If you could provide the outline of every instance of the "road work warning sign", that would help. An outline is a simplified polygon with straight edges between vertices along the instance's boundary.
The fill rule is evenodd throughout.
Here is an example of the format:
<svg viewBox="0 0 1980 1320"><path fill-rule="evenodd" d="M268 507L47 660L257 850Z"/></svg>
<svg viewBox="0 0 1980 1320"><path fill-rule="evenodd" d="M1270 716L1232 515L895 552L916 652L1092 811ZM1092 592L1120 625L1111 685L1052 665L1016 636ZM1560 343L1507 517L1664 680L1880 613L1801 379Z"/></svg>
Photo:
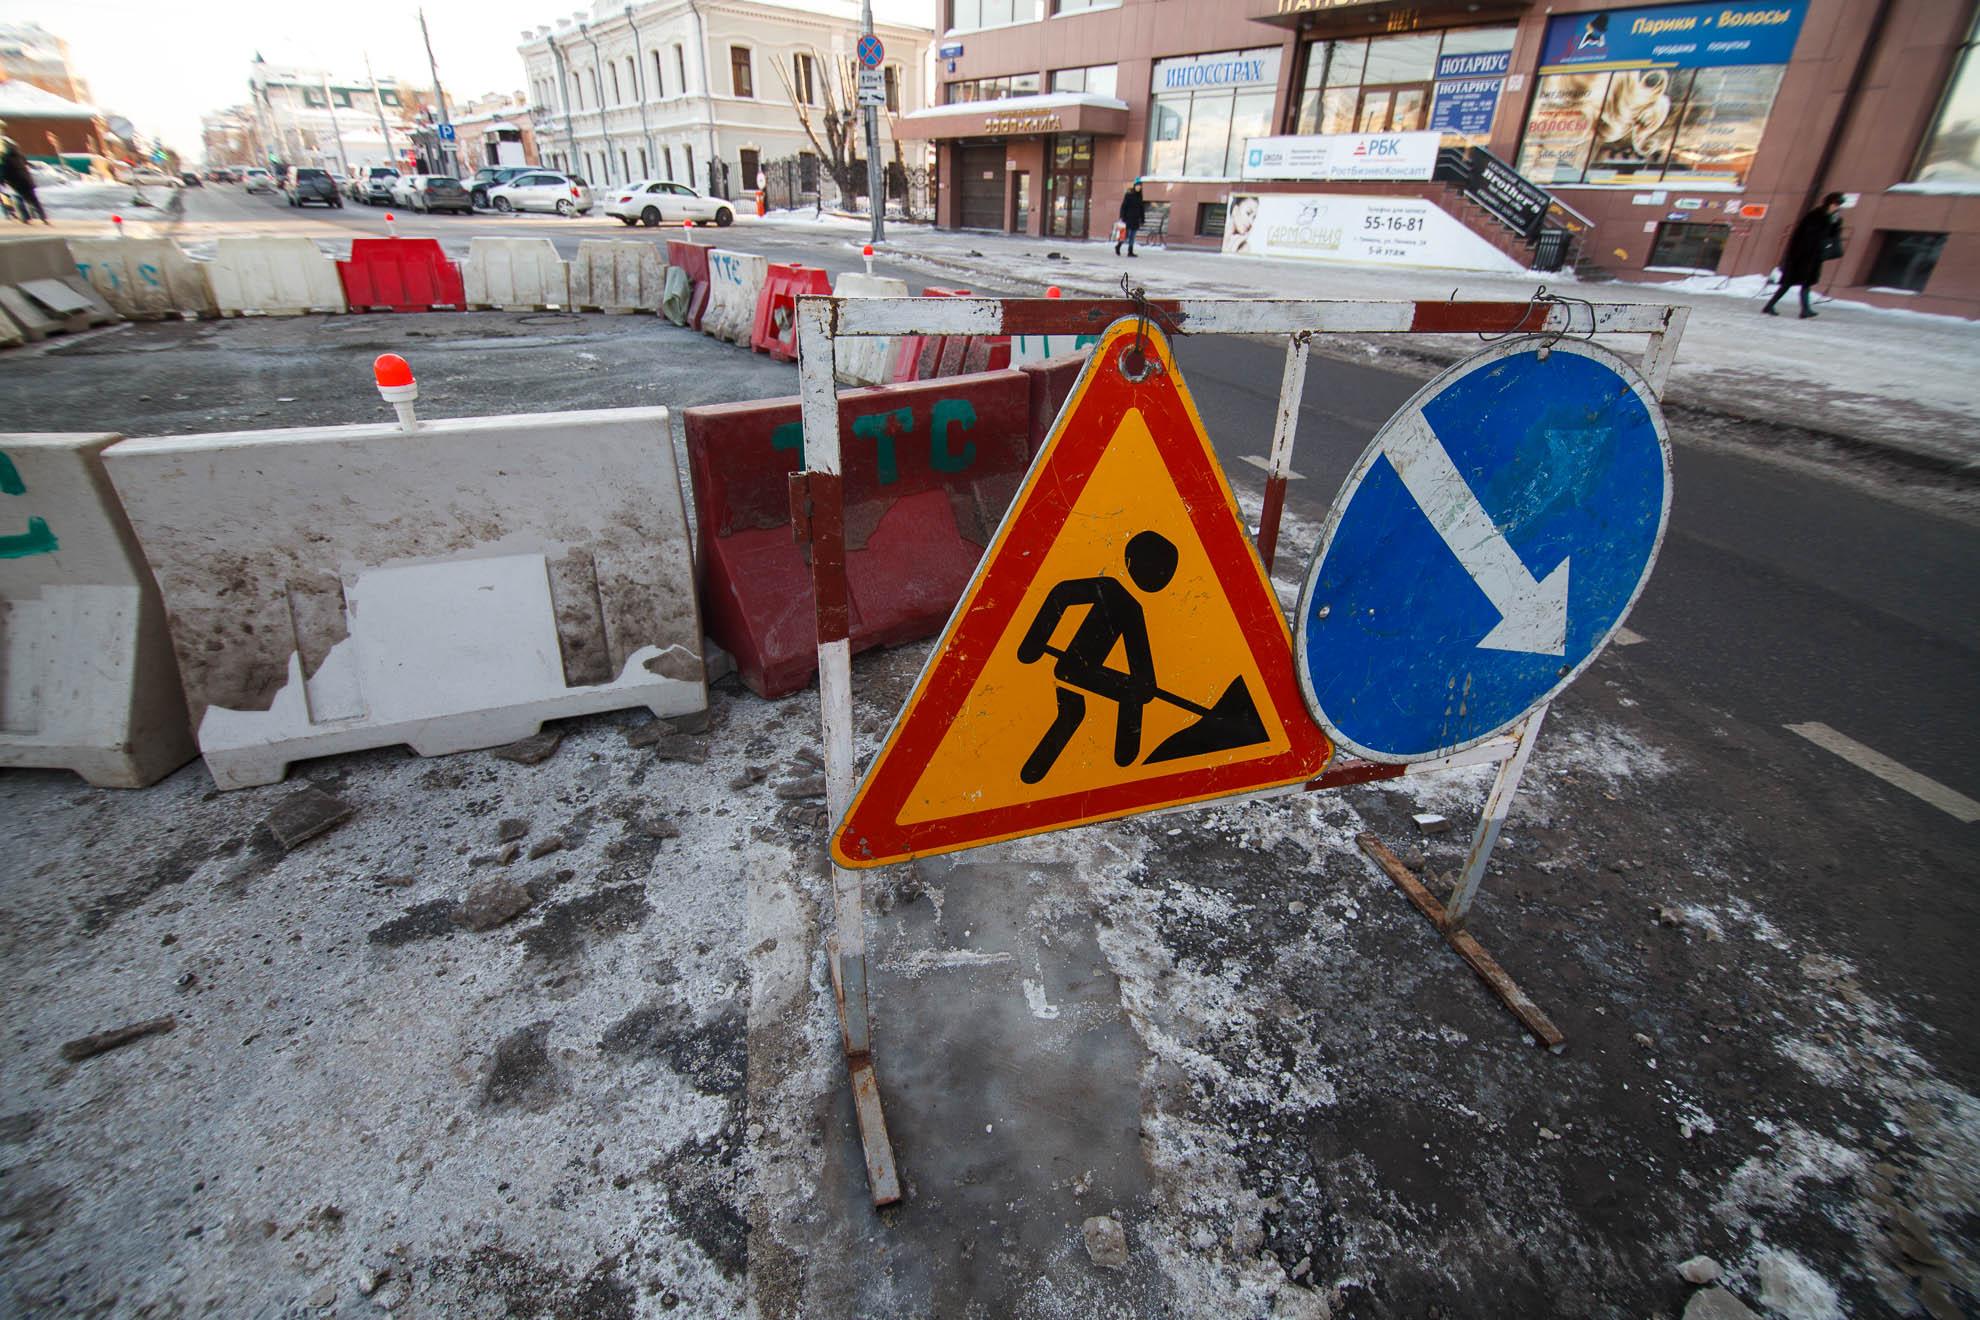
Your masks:
<svg viewBox="0 0 1980 1320"><path fill-rule="evenodd" d="M1134 370L1137 322L1125 320L1103 335L832 842L839 863L860 868L1305 780L1322 771L1333 748L1305 710L1293 668L1290 634L1167 344L1151 326L1142 342L1144 370Z"/></svg>

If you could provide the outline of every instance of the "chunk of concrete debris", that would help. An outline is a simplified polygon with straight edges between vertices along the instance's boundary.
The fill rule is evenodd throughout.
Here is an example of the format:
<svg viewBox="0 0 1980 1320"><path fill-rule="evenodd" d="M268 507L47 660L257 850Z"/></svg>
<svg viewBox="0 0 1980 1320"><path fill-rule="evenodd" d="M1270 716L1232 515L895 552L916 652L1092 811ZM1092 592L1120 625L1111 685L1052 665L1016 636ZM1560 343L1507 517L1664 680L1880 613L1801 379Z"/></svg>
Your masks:
<svg viewBox="0 0 1980 1320"><path fill-rule="evenodd" d="M528 860L537 860L543 857L564 849L567 845L562 837L553 835L538 842L531 846L527 853Z"/></svg>
<svg viewBox="0 0 1980 1320"><path fill-rule="evenodd" d="M497 829L498 842L506 843L521 839L529 833L530 825L529 820L518 818L505 818L499 822Z"/></svg>
<svg viewBox="0 0 1980 1320"><path fill-rule="evenodd" d="M490 754L500 759L523 765L536 765L547 759L557 750L561 742L561 733L551 730L544 730L515 742L491 749Z"/></svg>
<svg viewBox="0 0 1980 1320"><path fill-rule="evenodd" d="M60 1048L61 1057L71 1062L78 1062L155 1034L167 1033L175 1029L176 1019L170 1015L88 1035L65 1042Z"/></svg>
<svg viewBox="0 0 1980 1320"><path fill-rule="evenodd" d="M776 796L780 799L793 801L823 798L826 793L826 783L823 774L816 774L785 782L776 788Z"/></svg>
<svg viewBox="0 0 1980 1320"><path fill-rule="evenodd" d="M312 786L290 794L269 814L264 823L279 844L286 850L290 850L344 822L354 814L354 808L346 802Z"/></svg>
<svg viewBox="0 0 1980 1320"><path fill-rule="evenodd" d="M1699 1255L1688 1259L1678 1266L1679 1275L1688 1282L1697 1285L1708 1285L1717 1281L1723 1270L1716 1260L1707 1256Z"/></svg>
<svg viewBox="0 0 1980 1320"><path fill-rule="evenodd" d="M681 831L675 823L664 817L647 817L636 821L635 829L650 838L661 840L679 838Z"/></svg>
<svg viewBox="0 0 1980 1320"><path fill-rule="evenodd" d="M1756 1314L1723 1288L1710 1287L1693 1294L1683 1313L1683 1320L1757 1320Z"/></svg>
<svg viewBox="0 0 1980 1320"><path fill-rule="evenodd" d="M677 731L671 723L666 720L656 718L628 728L625 732L625 741L628 746L634 748L651 747L661 740L673 736Z"/></svg>
<svg viewBox="0 0 1980 1320"><path fill-rule="evenodd" d="M1412 816L1413 821L1420 833L1428 835L1448 832L1453 826L1448 818L1436 813L1420 813Z"/></svg>
<svg viewBox="0 0 1980 1320"><path fill-rule="evenodd" d="M527 890L513 880L498 877L485 880L471 889L461 905L457 918L460 924L473 931L484 931L496 928L528 909L533 901Z"/></svg>
<svg viewBox="0 0 1980 1320"><path fill-rule="evenodd" d="M1094 1216L1086 1219L1082 1226L1086 1250L1095 1265L1108 1269L1121 1269L1128 1263L1128 1251L1123 1226L1111 1216Z"/></svg>
<svg viewBox="0 0 1980 1320"><path fill-rule="evenodd" d="M506 866L511 864L521 855L522 847L520 843L511 842L501 848L496 857L496 862L500 865Z"/></svg>
<svg viewBox="0 0 1980 1320"><path fill-rule="evenodd" d="M656 760L694 765L705 764L709 755L707 742L703 739L676 734L659 739L652 745Z"/></svg>

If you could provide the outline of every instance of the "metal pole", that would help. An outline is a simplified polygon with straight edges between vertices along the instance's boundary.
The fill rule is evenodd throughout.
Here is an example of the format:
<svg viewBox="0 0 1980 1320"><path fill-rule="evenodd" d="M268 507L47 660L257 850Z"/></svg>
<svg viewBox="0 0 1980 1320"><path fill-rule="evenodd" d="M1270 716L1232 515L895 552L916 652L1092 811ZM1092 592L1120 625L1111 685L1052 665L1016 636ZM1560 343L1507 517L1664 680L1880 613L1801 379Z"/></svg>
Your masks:
<svg viewBox="0 0 1980 1320"><path fill-rule="evenodd" d="M645 61L642 57L647 53L641 49L641 37L635 20L633 7L629 4L623 9L634 40L635 94L638 98L640 116L646 156L642 173L650 176L656 155L648 118L643 82Z"/></svg>
<svg viewBox="0 0 1980 1320"><path fill-rule="evenodd" d="M1465 867L1443 908L1443 924L1450 929L1462 929L1508 814L1549 706L1543 704L1530 714L1521 726L1514 753L1500 764L1479 822Z"/></svg>
<svg viewBox="0 0 1980 1320"><path fill-rule="evenodd" d="M435 130L441 156L452 163L448 172L457 176L459 172L458 154L454 143L448 139L450 134L440 132L442 128L452 130L445 95L437 73L437 67L423 9L417 12L429 63L429 69L432 76L439 127Z"/></svg>
<svg viewBox="0 0 1980 1320"><path fill-rule="evenodd" d="M1308 336L1296 335L1289 338L1258 534L1258 550L1268 576L1273 568L1286 487L1291 471L1291 460L1310 347Z"/></svg>
<svg viewBox="0 0 1980 1320"><path fill-rule="evenodd" d="M382 96L366 51L364 58L367 78L374 96L374 106L377 113L387 162L395 161L391 144L390 132L383 111Z"/></svg>
<svg viewBox="0 0 1980 1320"><path fill-rule="evenodd" d="M603 88L601 71L602 59L596 39L592 37L587 23L581 21L578 25L581 33L591 46L594 57L593 69L595 94L598 105L598 115L603 146L604 167L602 183L609 185L611 180L612 147L603 96Z"/></svg>
<svg viewBox="0 0 1980 1320"><path fill-rule="evenodd" d="M863 108L865 136L868 165L867 169L869 200L871 215L870 241L877 245L884 241L884 221L885 197L881 182L882 169L879 154L878 125L878 108L868 105ZM863 0L863 34L869 37L875 35L871 0Z"/></svg>
<svg viewBox="0 0 1980 1320"><path fill-rule="evenodd" d="M338 153L342 168L341 172L347 179L351 172L350 162L341 133L341 125L338 118L334 95L326 72L322 80L326 103L332 122Z"/></svg>

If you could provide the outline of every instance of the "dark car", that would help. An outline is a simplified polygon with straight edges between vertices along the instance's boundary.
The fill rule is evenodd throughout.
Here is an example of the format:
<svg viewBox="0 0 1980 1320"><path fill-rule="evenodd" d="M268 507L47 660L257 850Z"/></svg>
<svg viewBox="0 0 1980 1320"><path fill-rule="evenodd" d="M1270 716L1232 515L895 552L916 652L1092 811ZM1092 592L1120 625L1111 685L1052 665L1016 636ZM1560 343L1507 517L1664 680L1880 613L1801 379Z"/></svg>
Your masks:
<svg viewBox="0 0 1980 1320"><path fill-rule="evenodd" d="M366 170L362 185L361 198L369 205L389 205L393 202L392 189L399 177L399 172L392 167L372 166Z"/></svg>
<svg viewBox="0 0 1980 1320"><path fill-rule="evenodd" d="M183 185L187 187L204 187L204 182L198 174L193 172L182 172L180 178Z"/></svg>
<svg viewBox="0 0 1980 1320"><path fill-rule="evenodd" d="M534 167L481 167L468 182L467 186L472 204L475 208L486 209L490 206L488 190L531 171Z"/></svg>
<svg viewBox="0 0 1980 1320"><path fill-rule="evenodd" d="M300 207L313 202L341 209L344 203L333 180L326 170L315 167L291 167L284 181L284 193L291 207Z"/></svg>
<svg viewBox="0 0 1980 1320"><path fill-rule="evenodd" d="M418 176L411 187L412 205L418 212L453 211L468 215L472 209L469 193L456 178L440 175Z"/></svg>

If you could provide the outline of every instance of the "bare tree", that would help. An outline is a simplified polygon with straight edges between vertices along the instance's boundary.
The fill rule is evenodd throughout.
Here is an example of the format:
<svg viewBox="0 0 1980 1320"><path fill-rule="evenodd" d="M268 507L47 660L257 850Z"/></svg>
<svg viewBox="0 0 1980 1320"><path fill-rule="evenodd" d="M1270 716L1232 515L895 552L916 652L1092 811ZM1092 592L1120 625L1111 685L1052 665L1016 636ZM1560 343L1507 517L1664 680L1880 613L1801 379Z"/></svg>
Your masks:
<svg viewBox="0 0 1980 1320"><path fill-rule="evenodd" d="M860 152L862 144L861 120L857 110L857 66L852 58L831 59L821 54L815 47L807 47L795 53L810 58L812 87L798 88L794 55L792 68L781 59L772 62L801 126L843 197L849 200L866 192L866 170ZM814 104L798 94L802 90L813 94L821 104Z"/></svg>

